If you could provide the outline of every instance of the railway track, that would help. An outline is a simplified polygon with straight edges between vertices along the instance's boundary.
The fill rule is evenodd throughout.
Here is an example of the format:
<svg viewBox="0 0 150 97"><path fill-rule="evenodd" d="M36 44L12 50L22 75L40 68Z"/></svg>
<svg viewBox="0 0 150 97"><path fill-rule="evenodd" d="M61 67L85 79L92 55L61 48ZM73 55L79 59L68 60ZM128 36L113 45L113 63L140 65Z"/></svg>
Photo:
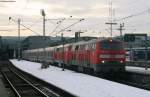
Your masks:
<svg viewBox="0 0 150 97"><path fill-rule="evenodd" d="M98 75L90 74L88 74L94 76L98 77L112 81L117 82L122 84L126 84L127 85L132 86L143 89L148 90L150 90L150 83L137 82L133 81L138 79L136 79L136 76L134 80L131 79L131 74L129 74L125 72L126 73L122 73L118 75L118 72L116 77L116 74L114 78L110 77L108 77L102 76L102 77ZM43 81L37 78L36 79L37 81L38 79L38 82L42 83L46 86L47 87L42 87L40 84L33 81L29 81L34 85L39 89L45 93L47 94L48 93L49 95L49 88L53 89L51 90L54 91L55 91L54 94L57 93L58 93L58 96L50 96L54 93L52 91L52 94L51 95L45 96L35 96L38 97L76 97L76 96L66 92L67 91L61 90L63 89L58 89L58 87L51 85L50 84L45 82L43 83L44 82ZM15 67L11 67L11 69L7 69L11 71L8 72L16 72L17 70L10 70L12 69ZM25 72L21 71L21 72L22 73L18 72L14 74L19 74L21 77L22 75L21 76L20 74ZM30 77L29 78L34 80L36 80L34 79L36 78ZM26 84L22 84L22 86L27 86ZM6 72L5 69L4 72ZM28 96L31 97L33 96Z"/></svg>
<svg viewBox="0 0 150 97"><path fill-rule="evenodd" d="M27 75L23 74L23 72L17 70L16 68L12 67L11 68L5 67L1 67L1 73L3 76L3 80L5 84L5 86L11 90L12 90L12 95L14 95L10 97L77 97L73 95L64 91L63 90L53 86L45 82L45 83L41 81L40 80L35 78L32 76Z"/></svg>

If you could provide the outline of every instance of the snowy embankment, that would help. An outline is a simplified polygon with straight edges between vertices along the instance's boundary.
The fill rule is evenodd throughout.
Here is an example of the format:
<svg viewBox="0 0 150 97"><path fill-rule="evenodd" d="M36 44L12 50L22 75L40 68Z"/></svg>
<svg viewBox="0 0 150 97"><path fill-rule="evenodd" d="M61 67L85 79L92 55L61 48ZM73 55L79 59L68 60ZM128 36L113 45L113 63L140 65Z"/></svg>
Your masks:
<svg viewBox="0 0 150 97"><path fill-rule="evenodd" d="M36 63L27 61L20 60L22 61L13 60L10 60L16 67L35 76L36 76L41 79L65 90L80 97L150 97L150 92L142 89L140 89L133 87L109 81L99 78L84 74L68 70L63 71L61 70L63 69L52 66L46 69L41 69L41 65L40 63Z"/></svg>

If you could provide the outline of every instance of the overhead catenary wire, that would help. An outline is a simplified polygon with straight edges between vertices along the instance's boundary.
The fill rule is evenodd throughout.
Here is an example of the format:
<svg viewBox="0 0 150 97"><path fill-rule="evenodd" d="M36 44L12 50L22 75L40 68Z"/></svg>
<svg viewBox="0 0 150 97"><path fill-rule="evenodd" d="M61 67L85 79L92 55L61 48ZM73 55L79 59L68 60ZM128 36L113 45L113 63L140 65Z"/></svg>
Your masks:
<svg viewBox="0 0 150 97"><path fill-rule="evenodd" d="M19 29L16 29L0 29L0 31L7 31L5 32L10 31L15 31ZM28 30L26 29L20 29L21 30Z"/></svg>
<svg viewBox="0 0 150 97"><path fill-rule="evenodd" d="M138 3L137 0L128 0L128 1L127 0L124 0L123 5L125 5L125 7L130 9L130 7L135 8L134 6L137 6L139 3L141 7L141 1L143 1L143 0L138 0ZM128 2L128 1L130 1ZM140 1L140 2L139 2ZM126 3L125 3L126 2Z"/></svg>
<svg viewBox="0 0 150 97"><path fill-rule="evenodd" d="M34 26L39 22L42 21L38 19L37 21L33 22L33 24L31 24L29 28L33 27Z"/></svg>
<svg viewBox="0 0 150 97"><path fill-rule="evenodd" d="M42 36L42 35L36 32L22 24L19 24L29 30L37 35Z"/></svg>
<svg viewBox="0 0 150 97"><path fill-rule="evenodd" d="M20 23L20 25L24 27L37 35L42 36L40 34L36 32L31 29ZM9 16L9 20L11 20L15 22L17 22L17 21L13 19L10 17Z"/></svg>
<svg viewBox="0 0 150 97"><path fill-rule="evenodd" d="M59 28L60 26L65 19L64 17L63 19L57 22L57 26L55 27L51 33L49 33L49 35L53 33L57 30L58 26Z"/></svg>
<svg viewBox="0 0 150 97"><path fill-rule="evenodd" d="M148 9L138 13L127 16L119 19L113 20L116 21L120 21L131 18L137 16L142 15L148 13L150 13L150 8Z"/></svg>
<svg viewBox="0 0 150 97"><path fill-rule="evenodd" d="M55 28L52 30L53 31L49 33L49 35L54 33L60 26L63 26L61 24L66 20L79 20L79 18L72 18L72 16L68 17L70 18L61 17L63 18L58 18L50 19L46 19L46 21L50 21L50 23L55 24L53 25L57 24ZM53 20L57 21L56 20L58 21L55 23L51 21Z"/></svg>
<svg viewBox="0 0 150 97"><path fill-rule="evenodd" d="M55 34L56 35L60 33L73 26L84 20L85 19L80 19L80 20L74 23L69 26L64 28L65 29L62 29Z"/></svg>

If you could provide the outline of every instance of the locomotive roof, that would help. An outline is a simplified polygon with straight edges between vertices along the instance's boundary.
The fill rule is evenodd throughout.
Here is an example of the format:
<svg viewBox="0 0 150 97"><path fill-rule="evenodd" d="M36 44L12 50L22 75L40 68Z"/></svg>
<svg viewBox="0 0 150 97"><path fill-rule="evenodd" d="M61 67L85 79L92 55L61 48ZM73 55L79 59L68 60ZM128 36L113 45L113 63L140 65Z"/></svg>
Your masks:
<svg viewBox="0 0 150 97"><path fill-rule="evenodd" d="M97 42L110 41L111 40L117 42L121 42L121 41L113 39L92 39L94 40L86 41L82 41L75 43L72 44L75 45L79 45L92 43Z"/></svg>
<svg viewBox="0 0 150 97"><path fill-rule="evenodd" d="M82 41L74 43L65 44L64 47L70 46L74 46L78 45L87 44L98 42L102 41L100 42L105 41L109 41L110 39L91 39L93 40L86 41ZM62 48L62 45L57 45L59 46L47 47L44 49L49 50L56 48ZM41 51L45 48L37 48L39 49L26 50L25 51L29 52L33 52L39 50L37 51ZM111 39L113 41L119 42L121 41L117 40Z"/></svg>

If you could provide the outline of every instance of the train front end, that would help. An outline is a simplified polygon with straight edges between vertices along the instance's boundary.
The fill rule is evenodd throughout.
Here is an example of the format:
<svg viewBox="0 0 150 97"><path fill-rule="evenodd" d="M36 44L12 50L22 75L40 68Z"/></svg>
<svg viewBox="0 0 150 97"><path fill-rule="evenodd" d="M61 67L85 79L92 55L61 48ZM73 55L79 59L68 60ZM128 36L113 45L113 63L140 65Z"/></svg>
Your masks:
<svg viewBox="0 0 150 97"><path fill-rule="evenodd" d="M99 64L95 67L97 67L97 71L104 72L121 72L125 71L125 52L123 42L117 40L107 39L108 40L103 40L98 42L97 45L97 52L96 50L97 56L97 64Z"/></svg>

